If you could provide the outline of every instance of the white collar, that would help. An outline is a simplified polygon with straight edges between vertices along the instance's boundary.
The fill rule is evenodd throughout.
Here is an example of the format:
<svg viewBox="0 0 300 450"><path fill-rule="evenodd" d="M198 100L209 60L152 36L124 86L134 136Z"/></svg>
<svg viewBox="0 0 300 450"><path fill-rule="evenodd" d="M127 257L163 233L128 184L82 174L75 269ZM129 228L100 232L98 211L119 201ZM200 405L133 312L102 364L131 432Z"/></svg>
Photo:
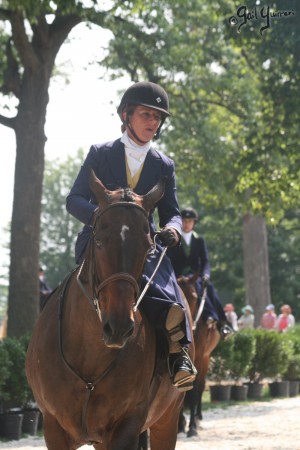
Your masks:
<svg viewBox="0 0 300 450"><path fill-rule="evenodd" d="M185 241L187 245L190 245L193 233L192 229L190 232L186 232L182 231L182 236Z"/></svg>
<svg viewBox="0 0 300 450"><path fill-rule="evenodd" d="M121 142L125 145L125 152L129 169L132 176L133 176L137 173L141 166L144 162L151 145L151 142L147 142L145 145L141 146L137 145L132 139L129 138L126 129L121 138Z"/></svg>
<svg viewBox="0 0 300 450"><path fill-rule="evenodd" d="M145 154L147 153L151 146L151 141L150 141L145 144L141 146L135 143L128 135L127 131L126 129L121 138L121 142L124 143L126 149L127 149L134 152L134 153Z"/></svg>

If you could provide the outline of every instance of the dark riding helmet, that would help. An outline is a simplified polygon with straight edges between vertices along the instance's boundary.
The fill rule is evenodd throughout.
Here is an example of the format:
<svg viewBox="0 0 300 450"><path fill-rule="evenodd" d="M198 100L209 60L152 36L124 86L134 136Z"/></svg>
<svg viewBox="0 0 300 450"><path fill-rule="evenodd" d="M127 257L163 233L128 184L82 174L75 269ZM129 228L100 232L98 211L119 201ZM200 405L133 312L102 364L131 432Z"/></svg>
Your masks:
<svg viewBox="0 0 300 450"><path fill-rule="evenodd" d="M183 219L194 219L196 222L198 219L198 215L195 209L191 208L192 207L187 207L181 211L181 215Z"/></svg>
<svg viewBox="0 0 300 450"><path fill-rule="evenodd" d="M160 130L166 118L166 117L170 116L169 107L169 101L168 96L165 90L160 86L154 83L150 82L137 82L128 88L125 92L122 98L119 106L117 112L120 117L122 122L124 122L123 113L129 105L141 105L155 109L162 113L162 118L160 126L156 134L155 138L158 139Z"/></svg>

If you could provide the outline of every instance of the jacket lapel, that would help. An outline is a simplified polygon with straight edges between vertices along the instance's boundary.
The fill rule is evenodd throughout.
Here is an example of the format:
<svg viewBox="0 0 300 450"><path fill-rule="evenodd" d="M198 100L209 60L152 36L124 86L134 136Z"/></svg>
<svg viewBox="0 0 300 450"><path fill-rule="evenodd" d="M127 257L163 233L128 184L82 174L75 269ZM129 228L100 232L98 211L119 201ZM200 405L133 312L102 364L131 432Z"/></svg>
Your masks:
<svg viewBox="0 0 300 450"><path fill-rule="evenodd" d="M154 185L158 182L161 176L161 158L154 148L151 147L148 152L144 162L144 166L137 184L134 190L138 194L142 195L146 193L152 189Z"/></svg>
<svg viewBox="0 0 300 450"><path fill-rule="evenodd" d="M118 139L114 141L112 146L108 153L108 160L110 169L110 173L112 177L117 188L122 187L127 187L126 165L125 162L125 151L124 144Z"/></svg>

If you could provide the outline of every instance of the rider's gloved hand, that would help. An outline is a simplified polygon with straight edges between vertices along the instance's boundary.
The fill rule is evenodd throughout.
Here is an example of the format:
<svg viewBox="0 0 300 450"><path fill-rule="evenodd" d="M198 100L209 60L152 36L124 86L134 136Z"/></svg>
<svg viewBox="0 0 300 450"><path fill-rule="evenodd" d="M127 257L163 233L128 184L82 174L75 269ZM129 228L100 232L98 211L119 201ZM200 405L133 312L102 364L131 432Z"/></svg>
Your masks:
<svg viewBox="0 0 300 450"><path fill-rule="evenodd" d="M202 278L203 287L206 287L208 284L210 280L210 276L208 274L204 274Z"/></svg>
<svg viewBox="0 0 300 450"><path fill-rule="evenodd" d="M167 228L163 228L159 233L158 231L158 236L163 245L167 246L168 247L172 247L177 245L179 241L179 236L177 232L174 228L166 227Z"/></svg>

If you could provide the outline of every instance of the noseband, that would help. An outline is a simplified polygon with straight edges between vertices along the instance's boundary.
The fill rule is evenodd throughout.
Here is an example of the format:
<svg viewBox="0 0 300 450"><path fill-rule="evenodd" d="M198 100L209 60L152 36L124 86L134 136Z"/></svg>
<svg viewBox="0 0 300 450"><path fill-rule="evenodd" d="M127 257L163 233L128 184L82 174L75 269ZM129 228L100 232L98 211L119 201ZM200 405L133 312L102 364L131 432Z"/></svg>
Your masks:
<svg viewBox="0 0 300 450"><path fill-rule="evenodd" d="M101 321L101 312L99 306L99 302L98 297L101 290L112 282L122 280L127 281L133 286L136 298L140 292L140 288L136 280L133 276L128 273L124 272L118 272L108 277L104 280L98 284L96 280L99 276L95 275L94 265L95 267L94 248L94 244L92 247L92 267L90 280L93 294L93 298L91 299L83 285L80 279L80 275L85 262L84 260L80 268L79 272L77 276L77 281L80 287L83 291L89 300L96 309ZM135 203L131 202L124 202L120 201L109 205L107 207L96 213L93 228L93 234L95 237L95 228L98 220L108 211L113 208L122 206L128 207L135 208L141 211L148 221L148 215L145 209L141 206Z"/></svg>

